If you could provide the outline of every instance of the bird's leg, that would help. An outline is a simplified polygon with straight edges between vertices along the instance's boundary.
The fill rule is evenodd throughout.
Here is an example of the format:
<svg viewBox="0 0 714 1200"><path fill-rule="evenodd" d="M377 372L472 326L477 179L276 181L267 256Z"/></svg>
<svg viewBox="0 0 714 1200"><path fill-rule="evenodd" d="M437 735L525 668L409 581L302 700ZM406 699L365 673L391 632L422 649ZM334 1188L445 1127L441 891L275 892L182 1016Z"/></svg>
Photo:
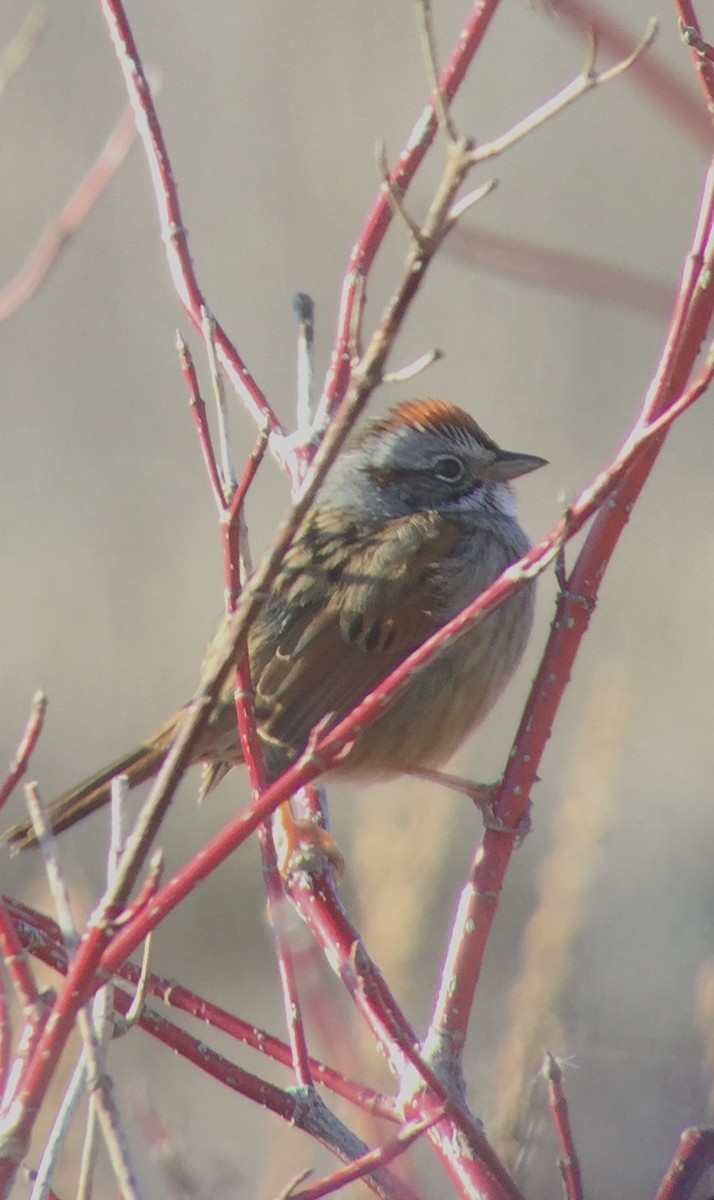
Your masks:
<svg viewBox="0 0 714 1200"><path fill-rule="evenodd" d="M489 831L515 833L520 843L531 830L530 807L515 830L498 819L493 809L500 783L484 784L478 783L460 776L428 768L418 768L408 772L411 776L441 785L469 797L480 811L485 829Z"/></svg>

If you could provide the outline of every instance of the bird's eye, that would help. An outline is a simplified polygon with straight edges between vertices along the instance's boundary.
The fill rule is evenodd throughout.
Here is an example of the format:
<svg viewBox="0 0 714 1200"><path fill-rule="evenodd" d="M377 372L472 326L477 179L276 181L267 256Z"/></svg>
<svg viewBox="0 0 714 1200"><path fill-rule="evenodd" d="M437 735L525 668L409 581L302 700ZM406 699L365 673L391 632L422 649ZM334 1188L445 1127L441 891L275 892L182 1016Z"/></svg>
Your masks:
<svg viewBox="0 0 714 1200"><path fill-rule="evenodd" d="M436 459L433 467L436 477L448 483L458 483L463 479L466 471L465 465L462 460L457 457L449 455L443 455Z"/></svg>

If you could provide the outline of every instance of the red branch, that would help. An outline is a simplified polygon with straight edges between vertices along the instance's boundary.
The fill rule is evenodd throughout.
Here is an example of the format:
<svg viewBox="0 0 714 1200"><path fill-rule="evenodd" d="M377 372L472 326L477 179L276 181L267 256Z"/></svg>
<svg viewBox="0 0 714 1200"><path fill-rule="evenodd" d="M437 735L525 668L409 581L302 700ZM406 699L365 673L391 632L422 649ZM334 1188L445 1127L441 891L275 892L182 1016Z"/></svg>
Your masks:
<svg viewBox="0 0 714 1200"><path fill-rule="evenodd" d="M122 72L133 109L137 128L142 139L151 173L161 226L162 239L173 284L186 311L195 328L200 331L207 306L197 279L190 254L187 231L184 225L170 159L156 111L150 86L143 69L133 35L121 0L99 0ZM268 424L272 432L278 435L277 445L284 430L272 407L252 376L220 323L216 322L215 329L216 348L222 364L232 384L259 426Z"/></svg>
<svg viewBox="0 0 714 1200"><path fill-rule="evenodd" d="M549 1097L552 1115L561 1151L561 1158L559 1164L564 1186L566 1200L584 1200L580 1165L573 1138L569 1115L567 1099L564 1093L561 1068L554 1057L549 1052L545 1058L544 1072L548 1085Z"/></svg>
<svg viewBox="0 0 714 1200"><path fill-rule="evenodd" d="M710 117L709 129L711 138L711 118L714 114L714 48L704 39L692 0L675 0L680 19L680 31L684 41L689 46L697 75L706 99Z"/></svg>
<svg viewBox="0 0 714 1200"><path fill-rule="evenodd" d="M695 1192L702 1177L714 1167L714 1130L693 1128L683 1131L677 1152L656 1195L655 1200L694 1200ZM712 1190L708 1188L707 1195Z"/></svg>

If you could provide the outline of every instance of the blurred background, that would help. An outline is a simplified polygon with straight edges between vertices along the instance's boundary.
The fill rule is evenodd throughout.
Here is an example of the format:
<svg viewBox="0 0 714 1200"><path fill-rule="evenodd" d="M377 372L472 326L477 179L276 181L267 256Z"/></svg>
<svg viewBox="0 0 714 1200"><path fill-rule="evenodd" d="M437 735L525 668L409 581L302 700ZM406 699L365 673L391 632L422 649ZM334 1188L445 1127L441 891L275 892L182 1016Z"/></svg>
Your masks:
<svg viewBox="0 0 714 1200"><path fill-rule="evenodd" d="M536 1087L533 1116L514 1123L506 1098L519 1088L519 1042L567 1056L565 1081L587 1189L601 1197L651 1196L685 1126L707 1121L709 1086L701 1067L714 1018L702 1001L699 970L712 951L712 717L714 558L711 401L706 398L675 427L615 557L540 772L530 835L512 863L478 995L466 1065L471 1102L492 1134L522 1147L518 1176L532 1198L556 1194L556 1148ZM203 649L222 607L221 543L173 345L177 325L191 341L209 394L200 343L190 332L167 275L146 161L138 144L45 285L0 330L2 381L0 456L0 760L10 760L36 688L45 688L51 705L32 770L46 799L138 741L194 691ZM642 403L668 325L662 297L674 292L694 226L706 163L706 147L623 78L584 99L491 166L501 186L466 219L461 236L441 254L410 315L391 368L438 345L446 357L410 385L380 389L373 412L409 395L442 394L468 409L503 446L546 456L552 465L517 487L523 525L537 539L616 451ZM207 0L127 6L143 60L163 81L158 103L203 293L287 426L294 422L296 378L292 295L307 290L317 301L317 379L327 369L344 266L378 184L373 147L380 136L394 158L421 112L427 91L413 4ZM478 816L463 797L398 782L357 793L343 785L331 791L332 824L347 862L342 891L370 949L419 1032L426 1028L456 899L481 832ZM95 157L126 101L98 5L67 0L52 7L45 36L0 103L0 282L9 280ZM155 1156L146 1113L157 1110L204 1196L273 1196L304 1166L327 1170L332 1160L300 1134L193 1071L139 1031L115 1046L112 1060L148 1195L179 1195ZM153 966L282 1037L283 1017L255 845L249 844L160 928L153 950ZM454 110L460 129L484 141L500 133L578 74L585 45L563 19L539 6L504 0ZM509 277L522 263L515 249L507 276L473 262L486 233L575 253L648 277L654 312L553 290L546 273L533 285ZM537 623L523 667L496 710L452 767L486 781L502 768L548 630L556 589L552 574L541 579ZM169 872L184 862L248 797L236 771L202 809L195 809L196 774L188 780L162 834ZM654 53L698 100L695 77L668 0L604 4L639 38L653 13L662 19ZM101 815L61 840L78 907L89 907L103 880L106 821ZM248 506L255 556L290 502L285 478L267 461ZM394 227L369 283L368 330L392 289L408 243L403 228ZM350 1009L325 965L321 979L360 1054L359 1077L389 1088L381 1060L353 1028ZM32 903L47 904L40 861L3 859L3 888ZM446 55L468 8L456 0L434 0L438 44ZM423 215L444 158L439 145L409 196L410 210ZM416 1152L413 1177L427 1197L450 1195L435 1160ZM218 1036L210 1044L286 1086L290 1077ZM0 8L0 45L9 42L30 5L10 0ZM314 1052L339 1065L341 1049L308 1026ZM247 452L255 432L236 403L235 443ZM558 920L568 927L554 956L548 937ZM19 794L7 819L23 812Z"/></svg>

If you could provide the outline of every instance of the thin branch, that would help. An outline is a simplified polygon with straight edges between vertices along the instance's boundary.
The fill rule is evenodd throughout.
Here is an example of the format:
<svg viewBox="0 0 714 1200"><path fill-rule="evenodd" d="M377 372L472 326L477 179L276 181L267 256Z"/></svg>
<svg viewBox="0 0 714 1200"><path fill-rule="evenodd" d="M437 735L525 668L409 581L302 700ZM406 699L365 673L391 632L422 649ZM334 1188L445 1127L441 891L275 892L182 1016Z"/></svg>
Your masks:
<svg viewBox="0 0 714 1200"><path fill-rule="evenodd" d="M649 54L640 58L633 69L626 77L629 84L639 89L646 99L667 121L672 122L691 139L699 144L708 155L711 151L711 121L686 80L682 80L657 54ZM636 38L618 18L593 0L549 0L547 8L562 17L565 24L588 38L594 29L603 52L617 59L623 59L636 43ZM624 5L618 11L626 12Z"/></svg>
<svg viewBox="0 0 714 1200"><path fill-rule="evenodd" d="M631 68L651 46L657 34L659 25L656 18L652 18L643 37L629 54L613 66L598 72L594 66L596 45L594 41L583 69L579 75L552 98L526 116L503 135L474 149L470 158L475 165L489 160L510 148L558 115L588 92L615 79Z"/></svg>
<svg viewBox="0 0 714 1200"><path fill-rule="evenodd" d="M189 402L213 496L219 513L219 518L223 515L225 508L225 497L213 446L205 403L200 391L194 361L187 343L177 331L176 342L180 365L189 395Z"/></svg>
<svg viewBox="0 0 714 1200"><path fill-rule="evenodd" d="M63 937L69 952L73 950L77 940L77 930L72 911L68 885L60 864L58 846L36 783L27 783L25 789L26 801L34 830L42 855L48 884Z"/></svg>
<svg viewBox="0 0 714 1200"><path fill-rule="evenodd" d="M217 356L216 343L216 324L214 315L203 305L202 312L202 331L208 359L217 417L218 437L221 459L221 478L224 497L228 503L236 489L237 481L237 474L230 433L228 412L222 376Z"/></svg>
<svg viewBox="0 0 714 1200"><path fill-rule="evenodd" d="M56 1169L85 1089L86 1083L86 1059L82 1053L75 1067L58 1107L50 1132L46 1135L38 1168L33 1174L33 1187L30 1200L48 1200L51 1188L51 1181Z"/></svg>
<svg viewBox="0 0 714 1200"><path fill-rule="evenodd" d="M413 379L443 357L443 351L435 347L403 367L391 372L385 373L382 380L383 384L401 384Z"/></svg>
<svg viewBox="0 0 714 1200"><path fill-rule="evenodd" d="M223 1033L276 1063L289 1068L291 1064L290 1047L266 1031L247 1022L169 978L151 973L147 982L148 992L176 1011L182 1012ZM32 953L49 966L63 973L67 972L67 957L58 926L48 917L15 900L4 898L8 914ZM317 1082L363 1111L391 1121L398 1121L395 1104L387 1097L365 1085L352 1081L319 1060L310 1058L310 1069ZM127 962L118 970L117 977L136 990L131 1000L131 1009L135 1008L143 972L133 962ZM23 942L18 938L19 951L23 952ZM137 1021L141 1026L141 1013Z"/></svg>
<svg viewBox="0 0 714 1200"><path fill-rule="evenodd" d="M10 1062L11 1050L11 1031L9 1019L8 1000L4 978L2 982L3 1019L2 1072L0 1079L0 1113L7 1111L17 1088L26 1061L34 1054L45 1024L48 1008L49 994L40 995L11 911L11 902L7 906L4 898L0 898L0 953L4 967L15 989L21 1009L24 1026L16 1048L14 1062Z"/></svg>
<svg viewBox="0 0 714 1200"><path fill-rule="evenodd" d="M562 1071L555 1057L551 1053L546 1053L543 1072L548 1084L550 1105L561 1151L559 1165L564 1187L566 1200L584 1200L584 1195L579 1161L572 1134L569 1115L568 1105L563 1086Z"/></svg>
<svg viewBox="0 0 714 1200"><path fill-rule="evenodd" d="M418 221L411 216L405 204L403 194L397 186L391 175L384 141L379 139L375 148L377 164L382 181L392 214L400 218L413 238L418 243L421 236L421 228Z"/></svg>
<svg viewBox="0 0 714 1200"><path fill-rule="evenodd" d="M27 770L29 762L42 732L48 703L46 695L42 691L38 691L33 698L31 712L20 740L14 757L10 765L8 775L0 790L0 810L2 808Z"/></svg>
<svg viewBox="0 0 714 1200"><path fill-rule="evenodd" d="M433 103L440 127L452 142L458 141L458 132L446 98L439 81L438 61L431 0L418 0L419 28L421 39L423 56Z"/></svg>
<svg viewBox="0 0 714 1200"><path fill-rule="evenodd" d="M353 334L355 323L364 301L365 282L391 222L392 210L387 190L382 186L364 223L346 266L331 364L318 408L318 424L325 421L342 403L351 383ZM452 103L478 50L482 44L500 0L482 0L472 4L465 24L454 42L452 52L439 77L439 89L447 105ZM404 195L422 163L438 129L438 122L433 105L429 105L420 117L390 174L390 182L395 194Z"/></svg>
<svg viewBox="0 0 714 1200"><path fill-rule="evenodd" d="M406 1124L382 1146L363 1155L347 1166L336 1170L328 1177L296 1192L293 1185L281 1194L288 1200L319 1200L323 1197L333 1194L341 1188L364 1178L377 1168L386 1166L408 1150L424 1133L444 1117L444 1109L438 1109L427 1118Z"/></svg>
<svg viewBox="0 0 714 1200"><path fill-rule="evenodd" d="M458 200L454 202L449 211L449 218L451 223L455 223L468 212L494 191L498 184L497 179L489 179L483 184Z"/></svg>

